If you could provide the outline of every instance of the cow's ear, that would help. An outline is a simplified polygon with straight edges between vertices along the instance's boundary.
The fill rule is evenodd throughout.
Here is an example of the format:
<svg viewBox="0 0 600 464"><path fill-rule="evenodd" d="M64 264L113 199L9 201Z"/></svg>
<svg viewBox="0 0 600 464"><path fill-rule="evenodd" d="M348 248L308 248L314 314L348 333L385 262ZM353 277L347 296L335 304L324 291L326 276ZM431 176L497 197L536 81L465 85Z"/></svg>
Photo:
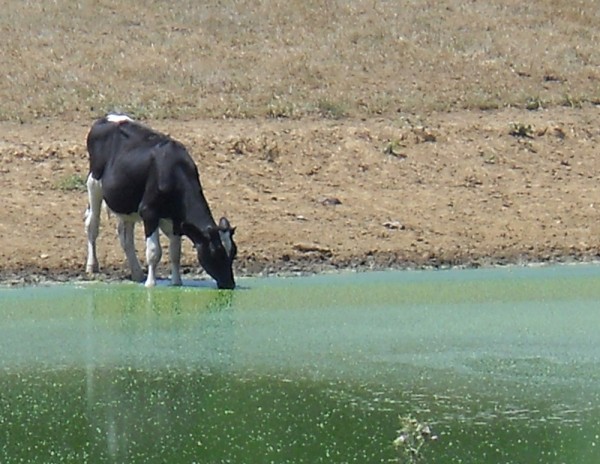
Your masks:
<svg viewBox="0 0 600 464"><path fill-rule="evenodd" d="M222 231L231 229L231 227L229 222L226 217L221 217L220 221L219 222L219 229L224 230Z"/></svg>

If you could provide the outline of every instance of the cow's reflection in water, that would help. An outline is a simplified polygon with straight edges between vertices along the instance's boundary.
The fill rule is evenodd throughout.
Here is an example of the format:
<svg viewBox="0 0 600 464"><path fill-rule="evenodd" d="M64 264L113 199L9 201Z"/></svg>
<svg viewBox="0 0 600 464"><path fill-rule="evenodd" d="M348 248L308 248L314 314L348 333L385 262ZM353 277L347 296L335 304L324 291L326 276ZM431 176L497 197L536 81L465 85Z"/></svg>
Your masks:
<svg viewBox="0 0 600 464"><path fill-rule="evenodd" d="M101 288L90 296L85 335L86 356L85 381L85 412L90 428L90 454L104 462L142 462L146 459L153 462L152 453L163 455L164 451L156 447L164 446L179 450L196 449L201 437L194 437L193 446L179 440L191 440L190 432L199 428L190 426L190 422L200 422L203 413L202 409L211 407L213 391L229 387L229 375L235 368L235 322L233 306L236 293L228 290L178 289L162 286L150 290L127 285L115 289Z"/></svg>

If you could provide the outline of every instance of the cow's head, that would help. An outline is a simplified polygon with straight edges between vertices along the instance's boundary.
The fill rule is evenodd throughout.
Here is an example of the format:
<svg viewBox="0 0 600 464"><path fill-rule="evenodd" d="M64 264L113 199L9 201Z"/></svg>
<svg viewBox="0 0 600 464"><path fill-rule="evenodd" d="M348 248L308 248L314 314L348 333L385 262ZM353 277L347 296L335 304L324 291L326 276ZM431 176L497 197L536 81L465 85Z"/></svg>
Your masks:
<svg viewBox="0 0 600 464"><path fill-rule="evenodd" d="M235 283L232 266L237 253L237 248L233 238L235 228L232 228L226 218L221 218L218 227L210 227L201 233L201 237L196 246L198 258L200 264L210 276L214 278L217 284L220 289L231 289L235 288Z"/></svg>

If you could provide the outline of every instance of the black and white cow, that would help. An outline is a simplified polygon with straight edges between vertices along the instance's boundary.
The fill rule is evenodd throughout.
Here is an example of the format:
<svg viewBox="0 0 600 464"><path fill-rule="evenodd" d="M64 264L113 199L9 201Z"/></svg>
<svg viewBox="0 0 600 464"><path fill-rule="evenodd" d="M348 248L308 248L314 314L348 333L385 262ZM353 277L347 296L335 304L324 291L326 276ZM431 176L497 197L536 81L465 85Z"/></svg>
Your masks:
<svg viewBox="0 0 600 464"><path fill-rule="evenodd" d="M156 284L156 269L162 254L159 238L159 228L170 239L169 248L171 259L171 279L173 285L181 285L180 264L182 234L189 237L195 246L200 264L215 280L219 288L231 289L235 287L232 265L237 249L233 239L234 230L225 217L216 225L202 190L196 165L182 144L135 121L124 115L110 114L93 123L87 138L90 167L87 183L89 202L85 223L88 241L87 273L99 272L96 251L96 240L98 236L102 201L118 216L118 235L128 261L133 280L143 281L143 272L135 252L134 241L134 227L136 222L143 221L146 239L146 258L148 266L148 273L145 285L150 288Z"/></svg>

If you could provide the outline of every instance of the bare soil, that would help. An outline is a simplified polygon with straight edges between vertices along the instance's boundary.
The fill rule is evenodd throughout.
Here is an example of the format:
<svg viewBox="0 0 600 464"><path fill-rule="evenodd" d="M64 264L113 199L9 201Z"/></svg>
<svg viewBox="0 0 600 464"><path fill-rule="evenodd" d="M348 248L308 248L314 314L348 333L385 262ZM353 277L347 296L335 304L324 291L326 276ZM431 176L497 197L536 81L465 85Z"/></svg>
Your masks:
<svg viewBox="0 0 600 464"><path fill-rule="evenodd" d="M145 121L185 143L199 166L204 191L216 218L225 214L236 228L239 257L235 268L238 274L319 272L343 268L408 268L489 265L515 263L596 260L600 251L600 158L596 155L600 134L598 108L592 105L575 109L471 111L432 114L418 120L407 116L334 120L319 119L179 120ZM88 199L81 183L87 174L87 155L84 142L91 120L76 122L57 119L39 120L29 123L0 122L0 213L0 277L5 283L50 280L83 279L86 248L82 219ZM98 246L102 278L124 278L128 274L116 236L114 219L104 217ZM190 243L185 244L183 262L187 273L195 278L198 268ZM143 257L142 231L140 226L138 250ZM168 271L166 249L162 269L165 278Z"/></svg>

